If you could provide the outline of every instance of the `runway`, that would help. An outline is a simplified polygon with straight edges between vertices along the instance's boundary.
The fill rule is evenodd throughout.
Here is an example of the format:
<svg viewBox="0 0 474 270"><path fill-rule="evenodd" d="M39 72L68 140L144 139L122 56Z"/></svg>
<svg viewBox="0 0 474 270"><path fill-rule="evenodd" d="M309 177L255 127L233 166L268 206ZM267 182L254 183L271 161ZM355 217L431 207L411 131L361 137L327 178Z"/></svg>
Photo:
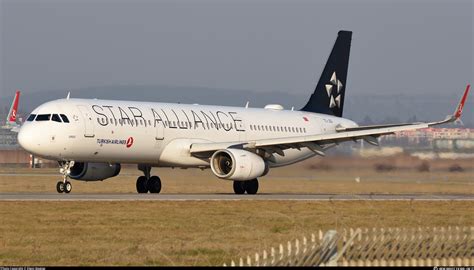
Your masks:
<svg viewBox="0 0 474 270"><path fill-rule="evenodd" d="M363 200L370 201L474 201L474 195L466 194L445 194L439 195L417 194L268 194L246 195L224 194L128 194L89 194L72 193L68 194L48 193L0 193L0 201L359 201Z"/></svg>

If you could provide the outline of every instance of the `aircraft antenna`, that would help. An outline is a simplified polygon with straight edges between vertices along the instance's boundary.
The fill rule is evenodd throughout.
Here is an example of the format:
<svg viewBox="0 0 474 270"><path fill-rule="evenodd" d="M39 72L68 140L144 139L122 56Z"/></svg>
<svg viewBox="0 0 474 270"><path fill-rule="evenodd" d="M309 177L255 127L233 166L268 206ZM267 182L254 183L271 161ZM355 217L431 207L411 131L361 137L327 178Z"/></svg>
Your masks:
<svg viewBox="0 0 474 270"><path fill-rule="evenodd" d="M66 99L69 100L70 96L70 90L67 95Z"/></svg>
<svg viewBox="0 0 474 270"><path fill-rule="evenodd" d="M249 101L248 100L245 106L246 110L247 109L249 105Z"/></svg>

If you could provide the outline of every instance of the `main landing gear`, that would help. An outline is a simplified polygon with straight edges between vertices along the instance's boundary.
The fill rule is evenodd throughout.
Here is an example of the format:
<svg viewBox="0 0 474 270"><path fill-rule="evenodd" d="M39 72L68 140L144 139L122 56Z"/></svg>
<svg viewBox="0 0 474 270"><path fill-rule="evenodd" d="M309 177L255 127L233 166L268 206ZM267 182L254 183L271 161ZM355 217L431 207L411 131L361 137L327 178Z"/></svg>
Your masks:
<svg viewBox="0 0 474 270"><path fill-rule="evenodd" d="M58 193L70 193L72 189L72 185L68 180L67 182L67 178L70 172L70 168L74 166L74 161L68 161L64 162L59 162L60 168L60 172L63 176L63 180L58 182L57 183L56 188Z"/></svg>
<svg viewBox="0 0 474 270"><path fill-rule="evenodd" d="M259 186L258 179L252 179L254 180L242 181L234 181L233 186L233 187L235 194L244 194L246 191L247 193L248 194L256 194L258 190Z"/></svg>
<svg viewBox="0 0 474 270"><path fill-rule="evenodd" d="M150 176L151 168L152 167L148 166L138 165L138 169L142 171L144 174L144 176L139 176L136 182L136 188L138 193L147 193L148 191L151 193L160 193L161 189L161 181L159 177L157 176Z"/></svg>

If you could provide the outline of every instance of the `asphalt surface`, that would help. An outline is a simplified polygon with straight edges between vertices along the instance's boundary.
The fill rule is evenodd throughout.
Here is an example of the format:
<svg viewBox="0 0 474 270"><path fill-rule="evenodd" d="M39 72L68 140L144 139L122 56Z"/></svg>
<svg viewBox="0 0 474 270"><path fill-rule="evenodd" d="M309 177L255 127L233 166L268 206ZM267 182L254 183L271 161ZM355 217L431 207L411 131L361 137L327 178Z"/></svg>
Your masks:
<svg viewBox="0 0 474 270"><path fill-rule="evenodd" d="M268 194L246 195L224 194L131 194L97 194L89 194L71 193L67 194L49 193L0 193L0 201L220 201L261 200L288 201L358 201L362 200L377 201L449 201L453 200L458 201L474 201L474 195L466 194L443 194L439 195L419 194L322 194Z"/></svg>

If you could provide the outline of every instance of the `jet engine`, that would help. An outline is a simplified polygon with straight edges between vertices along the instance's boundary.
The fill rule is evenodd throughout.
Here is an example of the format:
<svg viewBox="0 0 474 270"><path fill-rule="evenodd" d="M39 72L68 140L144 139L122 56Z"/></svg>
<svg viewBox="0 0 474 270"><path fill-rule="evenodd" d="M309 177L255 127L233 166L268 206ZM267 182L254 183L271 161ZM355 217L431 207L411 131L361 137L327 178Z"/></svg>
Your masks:
<svg viewBox="0 0 474 270"><path fill-rule="evenodd" d="M77 180L88 181L98 181L113 177L118 175L121 169L121 165L117 163L115 164L101 163L76 162L72 168L71 166L68 176L73 179Z"/></svg>
<svg viewBox="0 0 474 270"><path fill-rule="evenodd" d="M268 172L269 168L265 161L259 156L249 151L238 149L226 149L222 150L219 150L214 153L211 158L211 170L216 176L222 179L242 181L251 180L264 175Z"/></svg>

